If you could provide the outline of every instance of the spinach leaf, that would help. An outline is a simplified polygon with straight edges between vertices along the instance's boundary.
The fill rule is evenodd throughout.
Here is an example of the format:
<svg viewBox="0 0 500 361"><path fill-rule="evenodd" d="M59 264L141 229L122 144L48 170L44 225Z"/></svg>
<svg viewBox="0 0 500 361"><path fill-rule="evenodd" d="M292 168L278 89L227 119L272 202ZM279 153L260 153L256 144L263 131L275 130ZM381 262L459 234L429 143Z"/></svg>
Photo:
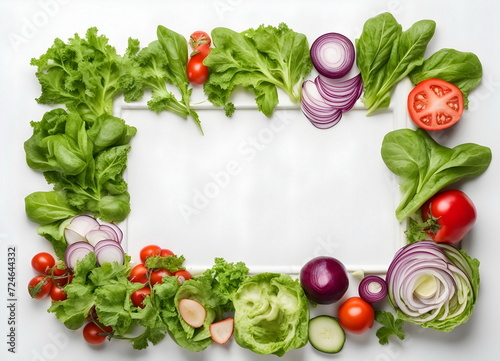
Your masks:
<svg viewBox="0 0 500 361"><path fill-rule="evenodd" d="M413 130L409 129L399 129L389 133L384 137L381 152L384 163L393 173L400 177L400 188L402 192L402 198L396 210L396 217L400 222L413 214L421 207L423 203L443 188L466 177L476 177L483 173L488 167L491 161L492 157L490 148L471 143L462 144L450 149L440 145L422 129Z"/></svg>
<svg viewBox="0 0 500 361"><path fill-rule="evenodd" d="M301 88L302 80L312 71L312 63L310 59L308 40L305 35L292 31L286 24L282 23L278 27L266 26L262 25L256 29L249 29L239 33L223 27L215 28L212 32L212 38L215 46L204 60L204 64L209 67L210 75L204 86L204 91L208 98L215 106L224 107L228 116L234 111L234 104L230 104L229 98L237 88L241 87L255 94L259 111L270 117L279 102L277 88L283 89L294 103L299 103L301 96Z"/></svg>
<svg viewBox="0 0 500 361"><path fill-rule="evenodd" d="M25 197L25 209L28 219L40 225L46 225L57 221L66 219L78 215L77 211L71 207L65 198L57 192L53 191L45 192L39 191L30 194Z"/></svg>
<svg viewBox="0 0 500 361"><path fill-rule="evenodd" d="M392 90L397 83L405 77L417 66L422 65L427 45L434 34L436 23L431 20L422 20L415 23L405 31L401 33L401 27L390 13L384 13L366 21L361 37L356 41L356 49L358 56L357 64L363 78L364 88L363 101L368 110L368 116L378 109L384 109L389 106Z"/></svg>
<svg viewBox="0 0 500 361"><path fill-rule="evenodd" d="M432 78L438 78L449 82L460 88L464 97L465 104L467 104L468 95L470 91L480 84L482 77L482 65L479 59L475 54L468 52L463 52L453 49L444 48L434 53L419 66L414 69L409 75L410 80L415 85L424 80Z"/></svg>

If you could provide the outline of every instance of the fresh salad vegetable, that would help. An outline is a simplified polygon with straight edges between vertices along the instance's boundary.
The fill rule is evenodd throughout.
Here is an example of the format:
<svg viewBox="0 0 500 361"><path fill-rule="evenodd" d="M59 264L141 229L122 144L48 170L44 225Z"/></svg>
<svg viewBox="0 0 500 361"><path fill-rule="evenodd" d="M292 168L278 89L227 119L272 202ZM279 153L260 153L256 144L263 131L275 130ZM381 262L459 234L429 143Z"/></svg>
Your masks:
<svg viewBox="0 0 500 361"><path fill-rule="evenodd" d="M447 332L464 323L470 318L478 295L479 283L479 262L475 259L470 258L465 252L448 245L431 241L420 241L401 248L395 255L388 269L386 279L388 286L388 299L396 311L400 319L438 330Z"/></svg>
<svg viewBox="0 0 500 361"><path fill-rule="evenodd" d="M327 78L336 79L344 77L351 69L355 60L355 49L350 39L343 35L338 33L327 33L318 37L313 43L310 50L311 60L314 66L319 73Z"/></svg>
<svg viewBox="0 0 500 361"><path fill-rule="evenodd" d="M434 34L436 23L431 20L422 20L415 23L406 31L402 31L402 27L396 20L392 14L386 12L369 19L365 22L362 33L356 43L356 63L362 75L364 90L362 100L368 110L368 116L377 110L387 108L390 103L392 90L397 83L404 78L414 69L422 64L427 46Z"/></svg>
<svg viewBox="0 0 500 361"><path fill-rule="evenodd" d="M304 346L308 340L309 307L307 299L298 281L288 275L272 273L262 273L247 278L236 292L233 299L235 311L234 321L235 325L234 336L237 343L241 346L259 354L273 354L281 356L291 349L296 349Z"/></svg>
<svg viewBox="0 0 500 361"><path fill-rule="evenodd" d="M286 24L282 23L277 27L260 25L257 29L249 29L239 33L227 28L220 27L213 29L211 34L214 47L203 63L209 68L210 76L204 84L204 90L210 102L219 107L224 107L228 116L228 110L234 111L234 105L229 101L232 94L239 86L255 94L258 110L270 118L279 102L277 88L283 89L294 103L299 103L301 98L301 86L304 79L312 70L312 65L309 53L309 44L305 35L293 31Z"/></svg>
<svg viewBox="0 0 500 361"><path fill-rule="evenodd" d="M332 354L340 352L345 344L346 338L345 333L337 319L331 316L323 315L312 318L309 322L308 332L309 336L309 341L313 347L319 351Z"/></svg>
<svg viewBox="0 0 500 361"><path fill-rule="evenodd" d="M42 234L48 233L57 234L61 222L79 213L90 212L97 217L106 221L123 221L130 211L130 198L123 175L130 147L129 143L136 132L136 128L126 125L122 119L106 114L99 116L92 124L88 124L76 113L69 113L63 109L59 108L46 112L40 122L32 122L33 134L24 144L27 162L30 167L43 173L48 183L53 184L54 191L33 193L25 198L25 205L28 218L36 223L48 226L38 232ZM59 237L46 237L51 239ZM49 233L48 228L53 228Z"/></svg>
<svg viewBox="0 0 500 361"><path fill-rule="evenodd" d="M421 128L431 131L446 129L457 123L461 118L464 108L463 96L459 88L452 84L440 79L431 78L418 83L409 94L407 104L410 117L415 124Z"/></svg>
<svg viewBox="0 0 500 361"><path fill-rule="evenodd" d="M431 55L428 59L424 60L423 64L415 68L410 72L409 77L413 84L416 85L421 82L428 79L435 78L454 84L459 88L463 95L465 108L467 108L468 99L468 95L470 91L480 84L482 77L482 65L477 55L469 52L462 52L454 49L444 48Z"/></svg>
<svg viewBox="0 0 500 361"><path fill-rule="evenodd" d="M376 335L379 339L379 343L382 345L389 344L389 336L394 335L401 340L405 340L405 332L403 327L404 321L394 316L391 312L380 310L375 310L375 321L383 326L376 331Z"/></svg>
<svg viewBox="0 0 500 361"><path fill-rule="evenodd" d="M195 85L201 85L205 82L208 77L209 73L207 66L203 64L203 61L210 52L211 50L210 48L211 40L207 33L201 31L197 31L190 35L189 43L193 51L191 54L187 64L187 72L188 78L191 83Z"/></svg>
<svg viewBox="0 0 500 361"><path fill-rule="evenodd" d="M311 260L304 265L300 272L300 282L308 299L315 303L324 304L329 304L339 301L345 294L349 286L349 281L345 266L338 260L332 257L324 256L319 256Z"/></svg>
<svg viewBox="0 0 500 361"><path fill-rule="evenodd" d="M382 301L387 295L387 284L384 279L378 276L374 275L370 275L363 278L360 283L358 287L358 292L360 297L365 301L370 303L374 303Z"/></svg>
<svg viewBox="0 0 500 361"><path fill-rule="evenodd" d="M354 46L350 40L342 34L334 33L327 33L317 38L311 47L311 58L314 66L320 74L312 81L307 79L302 86L302 93L301 108L303 113L314 126L320 129L327 129L332 127L340 121L343 113L352 109L363 92L361 73L349 79L340 79L349 73L354 63L355 57Z"/></svg>
<svg viewBox="0 0 500 361"><path fill-rule="evenodd" d="M383 161L392 172L400 177L400 187L403 195L399 205L396 210L396 218L401 221L412 215L431 197L445 187L464 178L480 176L488 167L492 158L491 150L487 147L471 143L462 144L450 149L440 145L422 129L413 130L407 129L399 129L388 133L383 140L381 152Z"/></svg>
<svg viewBox="0 0 500 361"><path fill-rule="evenodd" d="M375 312L371 304L359 297L350 297L341 304L338 310L338 320L342 328L346 331L355 334L361 334L369 330L374 324Z"/></svg>
<svg viewBox="0 0 500 361"><path fill-rule="evenodd" d="M455 189L450 189L438 193L425 202L421 208L422 224L410 217L409 229L405 232L410 243L423 240L428 236L437 243L456 244L463 239L473 226L476 220L476 209L471 199L462 191Z"/></svg>

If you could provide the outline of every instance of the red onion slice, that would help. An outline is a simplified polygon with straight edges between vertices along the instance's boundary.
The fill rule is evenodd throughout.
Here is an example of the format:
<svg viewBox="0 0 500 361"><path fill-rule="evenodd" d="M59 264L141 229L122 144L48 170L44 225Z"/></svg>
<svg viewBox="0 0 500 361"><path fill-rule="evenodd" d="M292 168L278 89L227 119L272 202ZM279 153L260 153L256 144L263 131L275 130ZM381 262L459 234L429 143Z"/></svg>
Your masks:
<svg viewBox="0 0 500 361"><path fill-rule="evenodd" d="M301 105L302 112L311 123L318 128L323 129L331 128L332 127L339 122L342 116L342 111L327 104L318 91L316 84L312 80L308 80L303 83Z"/></svg>
<svg viewBox="0 0 500 361"><path fill-rule="evenodd" d="M99 229L100 225L96 219L90 216L86 215L81 215L73 218L69 224L65 227L64 234L66 240L68 244L72 244L77 242L84 241L86 234L92 230Z"/></svg>
<svg viewBox="0 0 500 361"><path fill-rule="evenodd" d="M99 229L104 230L111 232L113 232L116 234L116 238L114 237L118 243L121 243L123 239L123 232L115 223L101 222Z"/></svg>
<svg viewBox="0 0 500 361"><path fill-rule="evenodd" d="M378 276L372 275L366 277L360 282L358 290L360 297L367 302L372 303L380 302L387 296L388 290L387 284L384 279Z"/></svg>
<svg viewBox="0 0 500 361"><path fill-rule="evenodd" d="M124 251L118 242L111 240L102 240L96 244L95 249L96 258L99 265L101 265L106 262L116 262L119 264L123 264L124 260Z"/></svg>
<svg viewBox="0 0 500 361"><path fill-rule="evenodd" d="M94 247L88 243L82 241L80 242L76 242L70 245L66 248L65 255L65 264L68 269L73 270L75 267L78 261L82 260L89 253L94 251Z"/></svg>
<svg viewBox="0 0 500 361"><path fill-rule="evenodd" d="M116 237L117 237L115 233L111 233L105 230L99 229L95 230L93 230L87 233L85 237L89 244L93 245L94 246L99 242L103 240L112 240L116 242L117 242Z"/></svg>
<svg viewBox="0 0 500 361"><path fill-rule="evenodd" d="M347 74L351 69L354 63L355 57L355 49L353 43L344 35L337 33L328 33L322 35L315 40L311 46L310 53L312 63L319 73L327 77L335 79L341 78Z"/></svg>
<svg viewBox="0 0 500 361"><path fill-rule="evenodd" d="M332 81L331 79L327 79L321 76L316 77L315 81L319 93L323 98L325 102L333 107L341 109L343 113L352 109L363 92L363 86L361 74L357 75L344 81Z"/></svg>

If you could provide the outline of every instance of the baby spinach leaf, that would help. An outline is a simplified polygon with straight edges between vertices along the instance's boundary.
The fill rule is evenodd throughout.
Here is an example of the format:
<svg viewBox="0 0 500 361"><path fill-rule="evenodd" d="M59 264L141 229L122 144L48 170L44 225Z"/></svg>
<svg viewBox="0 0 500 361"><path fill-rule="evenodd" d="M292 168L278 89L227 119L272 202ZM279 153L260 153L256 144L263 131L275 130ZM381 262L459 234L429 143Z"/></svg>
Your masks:
<svg viewBox="0 0 500 361"><path fill-rule="evenodd" d="M476 177L483 173L489 166L492 156L490 148L471 143L462 144L453 148L449 148L439 145L428 133L421 129L414 130L408 129L399 129L389 133L384 137L381 152L384 163L393 173L400 177L400 187L402 194L402 198L396 210L396 217L400 222L413 214L432 196L445 187L464 178Z"/></svg>
<svg viewBox="0 0 500 361"><path fill-rule="evenodd" d="M475 54L468 52L463 52L453 49L446 48L437 51L424 61L423 64L415 68L409 75L410 80L415 85L426 79L435 78L441 79L449 82L459 87L462 92L466 105L469 92L481 83L482 75L482 65L479 59Z"/></svg>
<svg viewBox="0 0 500 361"><path fill-rule="evenodd" d="M384 109L389 106L392 90L397 83L405 77L417 66L422 64L427 46L434 33L436 24L431 20L422 20L415 23L405 31L401 33L401 27L390 13L383 13L366 21L361 37L356 41L356 49L358 56L357 64L362 75L364 86L364 92L362 100L368 109L368 116L378 109Z"/></svg>

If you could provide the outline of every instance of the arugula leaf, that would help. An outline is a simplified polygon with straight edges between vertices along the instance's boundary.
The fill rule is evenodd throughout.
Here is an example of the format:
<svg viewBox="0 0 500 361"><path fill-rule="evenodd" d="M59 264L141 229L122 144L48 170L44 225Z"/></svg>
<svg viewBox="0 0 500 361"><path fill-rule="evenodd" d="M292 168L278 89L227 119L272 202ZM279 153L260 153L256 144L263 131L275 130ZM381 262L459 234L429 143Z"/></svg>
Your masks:
<svg viewBox="0 0 500 361"><path fill-rule="evenodd" d="M405 336L405 332L403 328L404 321L398 318L395 318L391 312L377 310L375 313L375 320L383 326L376 331L376 335L379 339L379 343L382 345L389 344L389 336L393 335L397 336L400 340L404 340Z"/></svg>
<svg viewBox="0 0 500 361"><path fill-rule="evenodd" d="M477 177L486 170L491 162L492 156L490 148L472 143L461 144L453 148L448 148L440 145L426 132L420 128L414 131L410 129L401 129L390 132L384 137L381 152L382 158L387 167L395 174L400 177L400 187L402 194L402 198L396 210L396 218L401 221L412 215L431 197L444 187L465 178Z"/></svg>
<svg viewBox="0 0 500 361"><path fill-rule="evenodd" d="M479 59L475 54L468 52L463 52L453 49L444 48L436 52L424 61L422 65L415 68L409 75L410 80L415 85L426 79L435 78L441 79L449 82L460 88L464 97L464 101L467 106L468 100L468 95L470 91L480 84L482 77L482 65Z"/></svg>
<svg viewBox="0 0 500 361"><path fill-rule="evenodd" d="M283 89L294 103L298 103L301 98L301 88L302 80L312 71L312 63L310 59L308 40L305 35L292 31L285 23L280 23L278 27L266 26L262 25L256 29L249 29L239 33L229 29L221 27L213 29L212 38L215 46L204 60L204 64L209 68L210 76L204 84L204 91L210 102L219 107L224 107L227 115L231 115L234 110L234 106L228 105L230 97L237 87L242 87L256 95L256 101L259 111L270 117L278 103L277 87Z"/></svg>

